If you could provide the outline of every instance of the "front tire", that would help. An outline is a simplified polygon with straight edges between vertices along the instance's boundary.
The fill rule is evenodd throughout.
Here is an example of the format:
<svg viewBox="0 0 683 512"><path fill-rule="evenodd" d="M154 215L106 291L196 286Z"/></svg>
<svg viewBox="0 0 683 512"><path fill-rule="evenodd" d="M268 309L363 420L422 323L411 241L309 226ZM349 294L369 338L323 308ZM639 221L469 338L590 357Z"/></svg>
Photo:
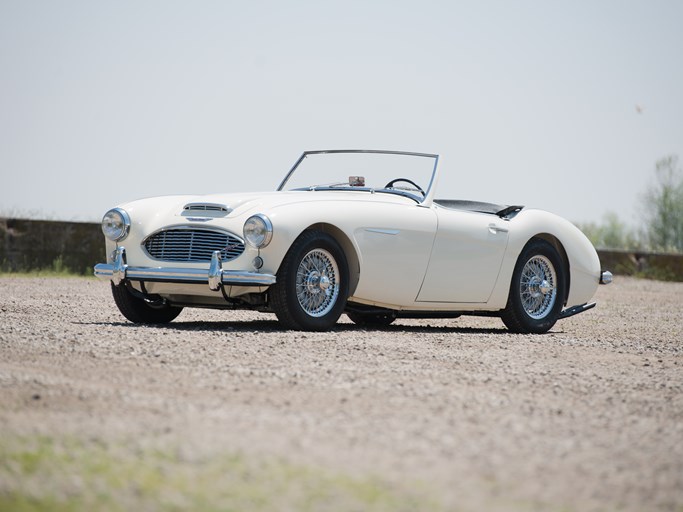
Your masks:
<svg viewBox="0 0 683 512"><path fill-rule="evenodd" d="M179 315L183 308L170 306L166 304L154 305L132 294L124 282L117 286L111 283L112 294L118 308L125 318L134 323L143 324L163 324L171 322Z"/></svg>
<svg viewBox="0 0 683 512"><path fill-rule="evenodd" d="M345 308L349 285L349 274L347 260L341 247L333 237L321 231L306 231L295 240L282 262L277 275L277 283L271 287L269 295L270 305L282 325L289 329L311 331L326 331L335 324Z"/></svg>
<svg viewBox="0 0 683 512"><path fill-rule="evenodd" d="M510 331L518 333L533 333L540 334L545 333L553 327L561 312L566 294L564 270L559 253L551 244L544 240L534 239L529 242L520 255L514 270L507 304L501 315L503 321Z"/></svg>

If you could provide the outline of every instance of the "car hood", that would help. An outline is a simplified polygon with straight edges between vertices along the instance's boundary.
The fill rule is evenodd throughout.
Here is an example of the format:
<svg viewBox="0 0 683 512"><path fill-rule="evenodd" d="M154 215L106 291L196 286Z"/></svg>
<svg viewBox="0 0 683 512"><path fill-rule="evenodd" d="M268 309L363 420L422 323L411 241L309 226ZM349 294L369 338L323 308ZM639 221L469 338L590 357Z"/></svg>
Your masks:
<svg viewBox="0 0 683 512"><path fill-rule="evenodd" d="M189 219L202 217L219 218L236 218L259 213L265 213L289 204L326 201L367 201L406 204L415 204L412 200L389 194L375 194L365 191L345 191L295 191L236 193L201 195L185 195L163 196L141 199L120 205L130 215L132 223L141 218L156 219L155 223L172 222L175 217L179 222L183 216Z"/></svg>

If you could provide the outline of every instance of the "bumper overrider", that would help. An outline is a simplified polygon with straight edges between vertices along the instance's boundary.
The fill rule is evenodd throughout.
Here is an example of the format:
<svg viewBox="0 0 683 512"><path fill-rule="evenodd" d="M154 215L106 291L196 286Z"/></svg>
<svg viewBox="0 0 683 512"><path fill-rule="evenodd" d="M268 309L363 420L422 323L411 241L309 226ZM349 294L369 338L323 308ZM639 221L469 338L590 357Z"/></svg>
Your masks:
<svg viewBox="0 0 683 512"><path fill-rule="evenodd" d="M126 255L124 247L118 247L115 252L113 263L105 263L97 264L94 268L94 275L101 279L110 280L117 286L124 280L137 281L160 282L192 284L207 284L211 290L218 291L222 285L235 286L269 286L276 283L276 275L245 271L223 270L220 251L214 251L208 269L161 267L131 267L126 264Z"/></svg>

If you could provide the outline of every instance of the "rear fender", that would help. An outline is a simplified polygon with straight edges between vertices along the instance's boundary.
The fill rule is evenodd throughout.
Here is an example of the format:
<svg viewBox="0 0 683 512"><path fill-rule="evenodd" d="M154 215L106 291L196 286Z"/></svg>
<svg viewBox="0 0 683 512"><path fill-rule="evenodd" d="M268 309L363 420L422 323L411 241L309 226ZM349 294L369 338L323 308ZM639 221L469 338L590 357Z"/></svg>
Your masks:
<svg viewBox="0 0 683 512"><path fill-rule="evenodd" d="M570 222L554 214L540 210L524 209L510 221L509 240L501 268L500 277L495 287L488 305L492 309L503 309L507 303L512 276L518 257L527 243L534 237L545 239L557 248L568 270L568 293L565 306L570 307L588 302L597 289L600 276L600 262L596 251L585 235Z"/></svg>

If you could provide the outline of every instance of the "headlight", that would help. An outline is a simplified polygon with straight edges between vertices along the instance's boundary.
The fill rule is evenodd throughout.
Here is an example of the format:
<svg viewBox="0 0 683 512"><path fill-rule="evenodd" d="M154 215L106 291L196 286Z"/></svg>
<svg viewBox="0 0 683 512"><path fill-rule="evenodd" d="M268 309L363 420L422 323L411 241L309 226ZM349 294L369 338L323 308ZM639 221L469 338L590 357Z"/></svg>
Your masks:
<svg viewBox="0 0 683 512"><path fill-rule="evenodd" d="M123 210L119 208L114 208L105 214L102 220L102 232L107 238L113 241L119 241L124 239L128 234L130 226L130 219L127 213Z"/></svg>
<svg viewBox="0 0 683 512"><path fill-rule="evenodd" d="M243 229L244 239L252 246L259 249L268 245L271 241L273 229L272 224L268 217L262 214L257 214L246 220Z"/></svg>

